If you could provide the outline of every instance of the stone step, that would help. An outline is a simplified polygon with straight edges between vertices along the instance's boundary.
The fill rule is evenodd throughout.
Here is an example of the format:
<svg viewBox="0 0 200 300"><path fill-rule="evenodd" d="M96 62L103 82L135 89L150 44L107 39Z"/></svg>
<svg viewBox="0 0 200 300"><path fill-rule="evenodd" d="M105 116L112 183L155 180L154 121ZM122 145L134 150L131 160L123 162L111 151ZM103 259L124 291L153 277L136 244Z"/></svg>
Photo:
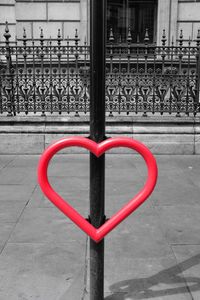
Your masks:
<svg viewBox="0 0 200 300"><path fill-rule="evenodd" d="M164 117L166 116L142 117L139 116L135 117L124 116L120 117L106 117L106 137L127 136L136 139L144 143L155 154L200 154L200 117ZM40 154L49 144L58 139L65 136L73 136L77 135L89 137L89 116L80 117L60 116L48 116L44 117L36 116L20 116L11 117L1 116L0 121L0 154ZM121 148L117 148L109 152L114 153L130 153L130 149ZM74 147L66 150L69 153L84 153L84 149Z"/></svg>

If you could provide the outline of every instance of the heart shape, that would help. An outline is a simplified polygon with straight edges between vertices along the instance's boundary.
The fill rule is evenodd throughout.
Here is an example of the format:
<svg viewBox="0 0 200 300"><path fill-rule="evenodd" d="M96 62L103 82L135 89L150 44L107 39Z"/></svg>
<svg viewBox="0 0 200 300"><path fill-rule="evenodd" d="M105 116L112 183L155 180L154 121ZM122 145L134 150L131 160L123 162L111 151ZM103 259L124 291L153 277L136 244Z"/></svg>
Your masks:
<svg viewBox="0 0 200 300"><path fill-rule="evenodd" d="M157 178L157 166L155 158L147 147L138 141L126 137L114 138L110 138L100 143L97 143L85 137L72 137L68 138L63 138L50 145L43 153L40 159L38 169L38 179L41 189L50 201L97 243L101 241L106 235L135 210L150 196L156 184ZM130 148L137 151L144 159L146 163L148 171L148 175L146 183L140 191L125 205L107 221L100 227L96 228L92 225L84 218L66 201L58 194L53 189L48 180L47 171L50 160L59 150L73 146L82 147L90 151L97 157L99 157L111 148L122 147Z"/></svg>

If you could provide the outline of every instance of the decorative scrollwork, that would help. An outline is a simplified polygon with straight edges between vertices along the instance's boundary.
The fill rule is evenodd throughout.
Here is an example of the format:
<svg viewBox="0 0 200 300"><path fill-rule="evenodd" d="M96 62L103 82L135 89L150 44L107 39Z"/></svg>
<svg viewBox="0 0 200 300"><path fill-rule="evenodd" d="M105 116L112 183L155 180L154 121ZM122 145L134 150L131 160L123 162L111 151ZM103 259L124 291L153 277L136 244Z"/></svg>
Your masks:
<svg viewBox="0 0 200 300"><path fill-rule="evenodd" d="M163 33L162 46L149 45L147 41L143 44L132 44L130 40L125 44L114 44L112 38L106 49L106 74L105 99L106 110L110 115L117 114L143 113L144 117L149 113L170 114L174 113L179 115L183 112L187 115L191 113L196 114L200 111L199 94L200 76L199 72L200 56L200 43L196 46L191 46L191 42L184 46L182 38L178 46L166 46L166 37ZM10 46L7 38L6 46L0 46L0 113L43 113L63 113L79 115L89 113L90 103L90 48L85 44L80 46L76 36L75 45L71 45L69 39L64 46L59 34L56 46L51 39L45 42L42 32L39 41L28 41L25 34L21 45Z"/></svg>

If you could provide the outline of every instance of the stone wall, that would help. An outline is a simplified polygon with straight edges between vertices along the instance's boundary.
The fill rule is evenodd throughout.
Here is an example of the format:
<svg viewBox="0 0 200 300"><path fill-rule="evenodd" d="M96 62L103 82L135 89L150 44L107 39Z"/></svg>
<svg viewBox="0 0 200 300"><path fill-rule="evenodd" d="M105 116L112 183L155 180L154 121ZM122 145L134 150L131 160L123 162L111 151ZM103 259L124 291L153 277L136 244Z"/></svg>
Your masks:
<svg viewBox="0 0 200 300"><path fill-rule="evenodd" d="M68 38L66 37L74 38L76 28L82 43L87 38L88 32L88 6L89 0L60 0L55 1L43 0L0 0L0 41L4 40L3 35L5 28L5 21L8 21L12 40L14 40L16 33L18 38L22 38L23 34L23 28L26 28L27 38L39 38L40 34L40 29L43 28L44 38L50 38L48 37L57 38L58 29L60 29L62 38Z"/></svg>
<svg viewBox="0 0 200 300"><path fill-rule="evenodd" d="M15 39L16 33L16 24L15 5L15 0L0 0L0 42L4 42L4 40L5 40L3 36L5 29L5 21L8 21L9 25L10 34L11 34L13 40Z"/></svg>
<svg viewBox="0 0 200 300"><path fill-rule="evenodd" d="M140 117L135 116L133 117L107 117L106 128L106 137L127 136L139 140L149 147L154 154L182 154L187 155L196 154L200 154L200 117L183 117L179 118L175 117ZM52 142L62 137L79 135L89 137L89 117L75 117L59 116L35 117L19 117L0 117L0 154L40 154ZM122 152L125 153L130 153L130 150L122 148L112 150L116 153ZM71 148L70 151L76 153L84 150L79 148Z"/></svg>
<svg viewBox="0 0 200 300"><path fill-rule="evenodd" d="M184 42L192 41L192 44L194 44L197 37L198 30L200 29L200 2L197 0L158 0L158 4L157 27L157 44L161 46L162 33L164 28L166 30L166 34L168 46L173 40L177 45L180 33L180 30L183 30L183 34Z"/></svg>
<svg viewBox="0 0 200 300"><path fill-rule="evenodd" d="M77 28L82 43L85 39L89 42L89 6L90 0L0 0L0 41L4 40L3 35L5 27L5 21L8 21L11 35L13 40L15 39L15 35L17 34L18 38L22 38L23 32L23 27L25 27L29 38L39 38L40 32L40 28L43 28L45 38L53 37L57 37L58 27L61 31L62 38L73 37ZM157 19L157 44L161 44L162 32L165 28L168 43L171 43L172 38L177 42L179 35L181 28L184 34L184 40L187 42L189 38L195 41L197 34L199 28L200 30L200 2L197 0L158 0Z"/></svg>

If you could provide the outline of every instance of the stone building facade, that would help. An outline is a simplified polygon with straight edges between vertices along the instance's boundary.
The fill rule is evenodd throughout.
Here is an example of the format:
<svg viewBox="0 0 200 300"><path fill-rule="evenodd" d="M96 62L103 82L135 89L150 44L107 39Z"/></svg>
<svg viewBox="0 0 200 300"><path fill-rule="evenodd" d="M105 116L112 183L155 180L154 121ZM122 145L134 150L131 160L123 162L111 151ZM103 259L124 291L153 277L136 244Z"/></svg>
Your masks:
<svg viewBox="0 0 200 300"><path fill-rule="evenodd" d="M9 29L12 37L22 38L23 32L23 28L26 28L27 37L37 39L40 35L40 28L42 28L46 38L56 38L59 29L61 30L62 38L74 37L75 30L76 28L82 41L88 36L89 25L88 24L88 6L89 0L80 0L60 1L32 0L28 1L20 0L0 0L0 41L4 40L3 35L5 28L5 21L8 20Z"/></svg>
<svg viewBox="0 0 200 300"><path fill-rule="evenodd" d="M173 40L178 40L179 34L181 29L183 30L184 38L187 42L189 38L194 41L200 28L200 0L108 0L107 16L108 22L108 27L115 26L114 35L126 34L130 25L132 34L135 39L141 40L140 36L144 35L144 27L149 27L151 41L160 44L163 29L165 29L168 42L169 43ZM27 37L32 38L39 38L40 32L40 28L43 28L45 38L56 37L59 28L63 38L74 37L75 28L77 30L82 43L85 39L89 42L89 4L90 0L0 0L0 43L4 40L3 35L5 27L5 21L8 21L10 32L13 40L17 34L17 38L22 38L23 32L23 28L26 28Z"/></svg>

